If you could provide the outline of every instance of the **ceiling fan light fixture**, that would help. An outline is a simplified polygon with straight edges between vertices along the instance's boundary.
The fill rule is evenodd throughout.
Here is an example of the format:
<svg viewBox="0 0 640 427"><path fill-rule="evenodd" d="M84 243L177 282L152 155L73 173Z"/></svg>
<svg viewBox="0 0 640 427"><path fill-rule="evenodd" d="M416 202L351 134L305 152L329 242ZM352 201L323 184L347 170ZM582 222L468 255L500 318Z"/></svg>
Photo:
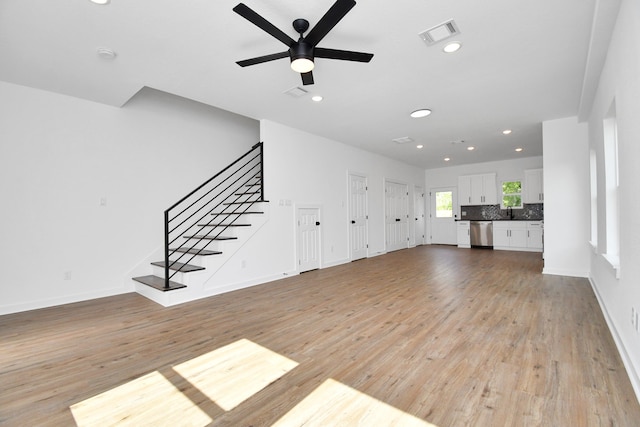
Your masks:
<svg viewBox="0 0 640 427"><path fill-rule="evenodd" d="M299 58L291 60L291 66L292 70L298 73L306 73L312 71L314 67L314 62L310 59L302 57L304 58Z"/></svg>

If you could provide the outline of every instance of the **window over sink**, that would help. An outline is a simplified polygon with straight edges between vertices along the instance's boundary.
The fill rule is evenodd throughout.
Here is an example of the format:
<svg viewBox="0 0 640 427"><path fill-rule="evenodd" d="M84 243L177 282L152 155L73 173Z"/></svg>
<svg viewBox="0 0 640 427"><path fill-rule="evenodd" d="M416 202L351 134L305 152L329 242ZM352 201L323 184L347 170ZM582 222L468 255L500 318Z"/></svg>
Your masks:
<svg viewBox="0 0 640 427"><path fill-rule="evenodd" d="M519 209L523 207L522 198L522 182L518 180L519 181L502 181L502 189L501 208L504 209L511 208L515 209Z"/></svg>

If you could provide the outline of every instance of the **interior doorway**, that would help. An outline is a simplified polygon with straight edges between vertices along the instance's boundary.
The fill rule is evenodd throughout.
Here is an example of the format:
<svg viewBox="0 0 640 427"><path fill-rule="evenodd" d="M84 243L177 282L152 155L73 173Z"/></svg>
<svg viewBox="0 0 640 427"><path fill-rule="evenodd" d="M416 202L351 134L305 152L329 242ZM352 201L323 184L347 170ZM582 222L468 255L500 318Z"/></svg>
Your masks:
<svg viewBox="0 0 640 427"><path fill-rule="evenodd" d="M300 273L320 268L320 238L321 236L320 207L299 207L297 210L297 247L298 269Z"/></svg>
<svg viewBox="0 0 640 427"><path fill-rule="evenodd" d="M409 239L408 228L408 185L390 181L385 181L385 236L386 250L388 252L407 248Z"/></svg>
<svg viewBox="0 0 640 427"><path fill-rule="evenodd" d="M426 243L425 232L426 223L425 222L425 196L423 187L416 186L414 190L414 215L415 225L414 229L415 241L415 245L422 245Z"/></svg>
<svg viewBox="0 0 640 427"><path fill-rule="evenodd" d="M351 261L362 259L368 257L368 222L367 205L368 201L367 194L368 189L366 176L354 174L349 174L349 225L350 247L350 255Z"/></svg>

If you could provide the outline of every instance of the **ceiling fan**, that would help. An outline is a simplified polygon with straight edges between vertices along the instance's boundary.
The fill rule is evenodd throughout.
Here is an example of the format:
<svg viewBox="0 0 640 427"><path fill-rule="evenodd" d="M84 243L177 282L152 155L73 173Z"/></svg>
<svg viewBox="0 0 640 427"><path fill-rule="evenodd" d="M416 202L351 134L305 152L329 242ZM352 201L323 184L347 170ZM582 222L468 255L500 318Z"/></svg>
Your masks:
<svg viewBox="0 0 640 427"><path fill-rule="evenodd" d="M304 33L309 29L309 22L304 19L297 19L293 21L293 27L300 36L297 41L292 38L243 3L238 4L233 10L240 15L289 47L287 51L267 55L239 61L236 64L245 67L288 57L291 61L291 68L301 74L303 85L310 85L314 83L312 71L314 67L314 58L321 58L354 61L359 62L368 62L372 59L373 54L352 51L322 48L316 46L328 33L357 3L353 0L337 0L305 37Z"/></svg>

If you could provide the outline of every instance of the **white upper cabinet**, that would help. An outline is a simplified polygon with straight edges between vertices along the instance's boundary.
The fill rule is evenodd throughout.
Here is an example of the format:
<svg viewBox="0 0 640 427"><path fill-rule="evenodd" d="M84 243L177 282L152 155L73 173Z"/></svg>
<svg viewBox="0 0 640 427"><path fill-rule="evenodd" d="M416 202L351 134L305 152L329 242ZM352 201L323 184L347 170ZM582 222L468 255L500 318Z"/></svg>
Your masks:
<svg viewBox="0 0 640 427"><path fill-rule="evenodd" d="M523 203L544 203L543 169L532 169L524 171L525 175Z"/></svg>
<svg viewBox="0 0 640 427"><path fill-rule="evenodd" d="M490 205L497 204L497 182L495 172L489 174L460 176L458 179L458 197L459 205L463 206L468 205Z"/></svg>

